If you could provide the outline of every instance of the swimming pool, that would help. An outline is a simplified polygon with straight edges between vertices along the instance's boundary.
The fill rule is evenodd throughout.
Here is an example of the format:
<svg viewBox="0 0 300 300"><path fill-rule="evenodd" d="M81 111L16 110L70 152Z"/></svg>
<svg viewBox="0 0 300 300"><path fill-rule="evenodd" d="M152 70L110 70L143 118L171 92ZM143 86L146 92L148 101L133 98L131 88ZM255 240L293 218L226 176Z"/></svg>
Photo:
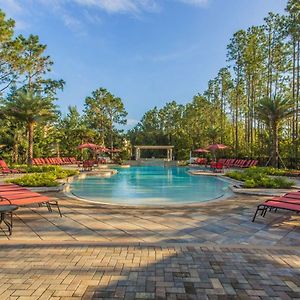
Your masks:
<svg viewBox="0 0 300 300"><path fill-rule="evenodd" d="M184 204L201 202L215 199L230 195L229 182L213 176L194 176L188 173L188 168L178 167L167 168L161 167L133 167L126 169L119 168L117 174L110 178L105 178L97 176L87 176L86 178L75 181L70 184L70 190L73 195L87 200L105 203L127 205L153 205Z"/></svg>
<svg viewBox="0 0 300 300"><path fill-rule="evenodd" d="M70 185L70 189L71 193L78 197L83 199L105 203L125 205L155 205L182 204L202 202L222 197L226 195L230 194L228 182L213 176L194 176L188 173L188 168L178 167L167 168L161 167L148 167L133 167L126 169L118 168L118 173L110 178L104 178L97 176L88 176L83 179L75 181Z"/></svg>

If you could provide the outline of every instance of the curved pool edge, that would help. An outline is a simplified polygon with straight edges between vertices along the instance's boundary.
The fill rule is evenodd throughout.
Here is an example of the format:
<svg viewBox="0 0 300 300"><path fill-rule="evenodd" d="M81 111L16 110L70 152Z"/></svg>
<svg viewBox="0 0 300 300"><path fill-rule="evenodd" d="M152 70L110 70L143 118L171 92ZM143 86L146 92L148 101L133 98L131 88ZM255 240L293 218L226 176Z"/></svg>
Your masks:
<svg viewBox="0 0 300 300"><path fill-rule="evenodd" d="M223 176L215 176L220 180L225 181L229 183L228 189L224 194L219 197L213 199L209 199L197 202L187 202L183 204L176 204L172 203L168 204L162 204L144 205L124 204L107 202L99 200L87 199L76 195L72 193L70 185L74 180L79 179L80 175L75 175L77 176L73 176L71 181L65 183L63 190L64 195L72 199L89 203L96 204L101 206L120 207L136 209L160 209L167 208L186 209L196 207L200 207L206 204L221 201L232 198L236 194L233 190L234 184L236 185L236 181L235 181L230 178ZM196 176L206 176L206 174L191 174L189 175Z"/></svg>
<svg viewBox="0 0 300 300"><path fill-rule="evenodd" d="M100 206L115 207L123 207L129 209L173 209L171 208L178 209L184 209L195 208L200 207L209 203L212 203L225 200L232 198L233 195L234 197L234 191L230 194L226 195L225 194L217 198L213 199L205 200L206 201L188 203L182 204L168 204L144 205L122 204L118 203L104 202L97 200L87 199L77 196L71 192L70 192L63 190L64 195L68 197L69 198L89 203L96 204Z"/></svg>

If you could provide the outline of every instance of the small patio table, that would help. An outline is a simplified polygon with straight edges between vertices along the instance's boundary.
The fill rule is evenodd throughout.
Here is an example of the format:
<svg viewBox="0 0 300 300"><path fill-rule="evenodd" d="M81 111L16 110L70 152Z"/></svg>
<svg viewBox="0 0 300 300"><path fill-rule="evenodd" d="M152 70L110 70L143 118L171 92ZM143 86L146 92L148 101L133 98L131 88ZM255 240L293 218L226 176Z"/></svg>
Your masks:
<svg viewBox="0 0 300 300"><path fill-rule="evenodd" d="M0 225L2 222L7 226L8 230L10 236L12 234L13 222L13 212L18 209L18 206L10 205L1 205L0 208Z"/></svg>

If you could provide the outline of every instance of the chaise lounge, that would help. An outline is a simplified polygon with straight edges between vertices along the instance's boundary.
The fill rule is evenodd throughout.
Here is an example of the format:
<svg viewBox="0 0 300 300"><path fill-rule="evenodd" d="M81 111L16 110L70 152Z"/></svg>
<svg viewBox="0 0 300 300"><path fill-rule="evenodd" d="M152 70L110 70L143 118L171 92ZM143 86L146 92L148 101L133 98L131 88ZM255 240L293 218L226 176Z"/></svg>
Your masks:
<svg viewBox="0 0 300 300"><path fill-rule="evenodd" d="M19 207L21 206L25 206L33 204L38 204L39 206L46 205L49 212L52 212L52 208L54 205L57 209L61 217L62 217L61 211L57 200L49 198L48 196L44 196L38 193L29 190L20 186L12 184L6 184L4 185L0 185L0 205L14 205Z"/></svg>
<svg viewBox="0 0 300 300"><path fill-rule="evenodd" d="M267 200L263 203L257 206L257 208L252 220L252 222L254 222L259 211L261 212L261 216L265 217L266 214L268 210L270 211L274 209L276 213L277 209L281 209L291 211L298 213L300 213L300 193L294 192L296 193L288 193L281 197L275 197L269 200Z"/></svg>

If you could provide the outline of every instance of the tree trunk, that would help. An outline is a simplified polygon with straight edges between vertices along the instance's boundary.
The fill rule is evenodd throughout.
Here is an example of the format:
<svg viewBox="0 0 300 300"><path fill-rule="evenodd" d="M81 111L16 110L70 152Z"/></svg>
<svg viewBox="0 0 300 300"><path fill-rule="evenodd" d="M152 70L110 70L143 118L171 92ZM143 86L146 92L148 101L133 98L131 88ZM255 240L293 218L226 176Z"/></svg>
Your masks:
<svg viewBox="0 0 300 300"><path fill-rule="evenodd" d="M17 164L18 164L19 156L19 149L18 140L14 140L13 151L13 162Z"/></svg>
<svg viewBox="0 0 300 300"><path fill-rule="evenodd" d="M110 135L110 141L111 155L110 154L112 160L113 158L113 151L112 153L113 149L113 143L114 145L113 140L113 122L111 117Z"/></svg>
<svg viewBox="0 0 300 300"><path fill-rule="evenodd" d="M278 126L277 124L273 124L273 129L272 127L273 135L273 143L272 148L273 152L272 163L273 167L278 168L279 166L279 148L278 131Z"/></svg>
<svg viewBox="0 0 300 300"><path fill-rule="evenodd" d="M29 122L28 125L28 152L27 163L30 165L32 165L33 155L33 144L34 128L34 124L33 122Z"/></svg>
<svg viewBox="0 0 300 300"><path fill-rule="evenodd" d="M19 134L17 130L16 130L14 134L13 143L13 162L17 164L19 160Z"/></svg>

